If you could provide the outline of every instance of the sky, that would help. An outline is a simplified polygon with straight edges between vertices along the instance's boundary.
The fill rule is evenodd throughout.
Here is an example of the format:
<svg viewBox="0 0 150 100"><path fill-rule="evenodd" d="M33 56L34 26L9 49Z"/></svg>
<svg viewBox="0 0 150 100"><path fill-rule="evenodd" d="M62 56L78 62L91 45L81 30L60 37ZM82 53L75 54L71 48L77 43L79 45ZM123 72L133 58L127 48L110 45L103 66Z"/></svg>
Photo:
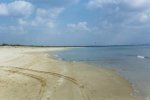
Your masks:
<svg viewBox="0 0 150 100"><path fill-rule="evenodd" d="M22 44L47 45L120 45L141 44L150 44L150 0L0 0L0 43Z"/></svg>

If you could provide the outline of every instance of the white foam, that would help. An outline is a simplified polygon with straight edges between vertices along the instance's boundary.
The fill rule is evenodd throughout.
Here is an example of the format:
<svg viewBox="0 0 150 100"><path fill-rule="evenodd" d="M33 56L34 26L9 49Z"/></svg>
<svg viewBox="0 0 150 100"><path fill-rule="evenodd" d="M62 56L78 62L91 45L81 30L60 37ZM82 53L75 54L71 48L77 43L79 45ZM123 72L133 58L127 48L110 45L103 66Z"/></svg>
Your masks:
<svg viewBox="0 0 150 100"><path fill-rule="evenodd" d="M144 59L146 57L138 55L137 58Z"/></svg>
<svg viewBox="0 0 150 100"><path fill-rule="evenodd" d="M145 100L150 100L150 97L146 97Z"/></svg>
<svg viewBox="0 0 150 100"><path fill-rule="evenodd" d="M53 56L57 58L58 56L59 55L55 55Z"/></svg>
<svg viewBox="0 0 150 100"><path fill-rule="evenodd" d="M73 61L73 63L76 63L78 61Z"/></svg>
<svg viewBox="0 0 150 100"><path fill-rule="evenodd" d="M62 61L62 58L58 58L58 60Z"/></svg>

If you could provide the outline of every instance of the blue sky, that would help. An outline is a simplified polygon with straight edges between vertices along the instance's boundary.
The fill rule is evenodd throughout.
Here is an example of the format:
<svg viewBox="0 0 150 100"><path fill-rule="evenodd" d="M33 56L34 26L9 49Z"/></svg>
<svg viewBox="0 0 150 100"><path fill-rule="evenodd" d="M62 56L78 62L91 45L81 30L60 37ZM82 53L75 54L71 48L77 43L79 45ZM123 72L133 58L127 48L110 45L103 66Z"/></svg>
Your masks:
<svg viewBox="0 0 150 100"><path fill-rule="evenodd" d="M0 0L0 43L34 44L39 45L95 45L93 44L102 45L110 45L133 44L146 44L150 43L150 0Z"/></svg>

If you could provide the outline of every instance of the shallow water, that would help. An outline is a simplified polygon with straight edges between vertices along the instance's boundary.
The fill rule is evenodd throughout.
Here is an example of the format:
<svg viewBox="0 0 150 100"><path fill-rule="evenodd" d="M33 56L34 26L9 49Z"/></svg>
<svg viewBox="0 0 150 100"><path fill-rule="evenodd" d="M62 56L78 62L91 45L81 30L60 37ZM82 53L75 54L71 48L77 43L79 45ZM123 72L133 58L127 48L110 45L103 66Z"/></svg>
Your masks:
<svg viewBox="0 0 150 100"><path fill-rule="evenodd" d="M54 55L60 59L60 58L67 61L75 61L80 62L93 63L99 66L107 67L108 68L112 68L116 70L123 76L127 79L133 84L133 88L135 89L135 94L133 95L139 95L144 97L145 99L146 100L150 100L150 59L150 46L121 46L119 47L93 47L75 48L63 51L55 52Z"/></svg>

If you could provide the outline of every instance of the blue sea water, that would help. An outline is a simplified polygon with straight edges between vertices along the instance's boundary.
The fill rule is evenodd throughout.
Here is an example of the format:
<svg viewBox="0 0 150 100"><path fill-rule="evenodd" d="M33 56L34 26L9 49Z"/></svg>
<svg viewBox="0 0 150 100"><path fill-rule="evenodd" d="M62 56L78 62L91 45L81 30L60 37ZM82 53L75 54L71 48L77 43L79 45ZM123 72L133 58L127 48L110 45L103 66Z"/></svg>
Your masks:
<svg viewBox="0 0 150 100"><path fill-rule="evenodd" d="M70 61L83 62L96 64L97 66L111 68L115 69L119 74L128 80L129 80L130 84L131 82L135 91L134 94L135 95L139 95L144 97L145 99L146 100L150 100L150 46L119 46L115 47L113 46L111 47L88 47L74 48L62 51L56 52L54 53L57 57L62 59L66 61Z"/></svg>

